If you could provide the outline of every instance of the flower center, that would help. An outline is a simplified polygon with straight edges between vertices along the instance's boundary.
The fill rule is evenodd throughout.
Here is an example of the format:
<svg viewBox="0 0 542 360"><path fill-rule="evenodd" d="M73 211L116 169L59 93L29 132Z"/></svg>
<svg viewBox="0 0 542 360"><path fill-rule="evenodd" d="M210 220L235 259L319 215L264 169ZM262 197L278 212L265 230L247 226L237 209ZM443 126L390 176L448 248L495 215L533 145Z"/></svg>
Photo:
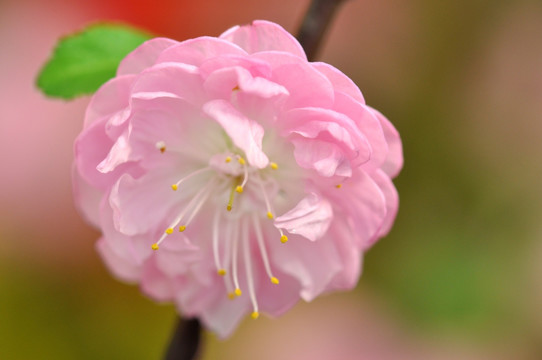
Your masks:
<svg viewBox="0 0 542 360"><path fill-rule="evenodd" d="M253 252L258 253L267 276L272 284L279 285L279 279L273 274L266 245L261 219L273 220L276 213L270 200L270 188L276 190L279 184L275 176L280 173L279 165L271 161L266 168L260 169L250 166L242 155L229 151L211 156L207 166L194 170L171 185L171 189L176 192L191 189L194 194L166 229L156 243L152 244L152 249L156 251L169 235L173 234L176 228L181 232L185 232L210 198L227 199L224 207L215 206L212 224L212 253L217 274L224 278L224 284L229 298L234 299L242 294L239 273L239 258L241 255L245 268L246 285L253 309L252 318L257 319L259 315L254 279ZM281 242L286 243L288 238L281 229L273 226ZM155 145L161 153L165 152L166 147L163 141ZM204 185L193 191L194 187L187 185L197 183L201 180ZM201 179L208 179L206 183Z"/></svg>

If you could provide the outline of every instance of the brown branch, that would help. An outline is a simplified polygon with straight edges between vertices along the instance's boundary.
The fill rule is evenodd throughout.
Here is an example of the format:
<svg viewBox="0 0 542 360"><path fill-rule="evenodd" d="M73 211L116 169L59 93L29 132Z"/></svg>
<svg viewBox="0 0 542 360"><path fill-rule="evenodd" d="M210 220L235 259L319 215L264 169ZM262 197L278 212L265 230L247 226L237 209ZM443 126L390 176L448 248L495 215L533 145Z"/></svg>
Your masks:
<svg viewBox="0 0 542 360"><path fill-rule="evenodd" d="M201 326L199 321L196 317L195 319L184 319L186 320L179 319L177 327L172 337L171 341L164 358L166 360L194 360L198 358L201 339Z"/></svg>
<svg viewBox="0 0 542 360"><path fill-rule="evenodd" d="M313 61L321 44L324 35L334 15L339 7L345 0L313 0L309 7L298 32L297 38L303 47L308 57L309 61Z"/></svg>

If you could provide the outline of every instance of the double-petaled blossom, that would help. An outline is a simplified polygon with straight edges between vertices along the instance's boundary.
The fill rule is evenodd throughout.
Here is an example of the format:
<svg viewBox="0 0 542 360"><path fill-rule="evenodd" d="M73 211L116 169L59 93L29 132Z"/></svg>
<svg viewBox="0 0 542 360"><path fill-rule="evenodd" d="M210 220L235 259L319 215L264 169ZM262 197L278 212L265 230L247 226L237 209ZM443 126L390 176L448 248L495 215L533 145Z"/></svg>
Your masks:
<svg viewBox="0 0 542 360"><path fill-rule="evenodd" d="M359 277L363 251L389 231L398 208L398 197L391 180L402 167L402 146L397 132L387 119L366 104L358 87L338 69L322 62L308 62L301 45L280 26L266 21L256 21L250 25L230 29L219 37L202 37L181 42L158 37L143 44L122 60L116 77L98 89L87 110L84 128L75 143L74 185L76 202L88 220L104 233L96 246L113 274L126 281L139 283L143 292L154 300L174 302L182 316L198 316L212 331L227 337L247 313L256 319L261 312L274 316L284 313L301 298L308 301L325 292L354 288Z"/></svg>

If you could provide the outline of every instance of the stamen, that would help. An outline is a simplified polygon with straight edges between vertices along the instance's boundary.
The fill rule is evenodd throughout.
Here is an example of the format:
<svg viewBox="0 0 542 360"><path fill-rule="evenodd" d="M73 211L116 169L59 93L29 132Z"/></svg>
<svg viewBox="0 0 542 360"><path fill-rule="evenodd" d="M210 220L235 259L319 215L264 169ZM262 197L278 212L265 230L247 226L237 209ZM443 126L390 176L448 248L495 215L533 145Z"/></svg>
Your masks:
<svg viewBox="0 0 542 360"><path fill-rule="evenodd" d="M167 236L173 233L173 229L172 227L168 227L157 242L151 245L152 250L156 250L155 251L159 249L159 246L164 240Z"/></svg>
<svg viewBox="0 0 542 360"><path fill-rule="evenodd" d="M257 319L259 315L258 310L258 305L255 293L254 285L253 272L251 261L248 223L245 220L242 224L242 229L243 247L245 267L247 279L247 283L250 297L253 307L253 311L252 315L251 315L253 319Z"/></svg>
<svg viewBox="0 0 542 360"><path fill-rule="evenodd" d="M237 260L238 256L239 231L239 224L237 221L232 224L234 224L233 239L232 238L233 243L232 256L232 271L233 281L235 289L234 292L236 296L241 296L242 292L239 285Z"/></svg>
<svg viewBox="0 0 542 360"><path fill-rule="evenodd" d="M255 214L252 215L253 224L255 231L257 240L265 270L268 276L273 284L278 284L279 281L272 273L265 245L260 222L258 216Z"/></svg>
<svg viewBox="0 0 542 360"><path fill-rule="evenodd" d="M217 209L214 216L213 223L213 234L212 232L213 240L213 253L216 267L218 275L225 276L226 274L226 269L221 266L219 256L219 247L218 236L219 220L220 213L218 209Z"/></svg>
<svg viewBox="0 0 542 360"><path fill-rule="evenodd" d="M226 224L224 234L224 247L223 252L225 255L223 265L224 263L224 269L230 269L231 261L232 234L232 230L231 221L227 221ZM228 296L231 300L235 299L236 295L233 289L232 280L230 276L223 276L225 286Z"/></svg>
<svg viewBox="0 0 542 360"><path fill-rule="evenodd" d="M240 90L240 88L237 84L232 90L232 91L236 91Z"/></svg>
<svg viewBox="0 0 542 360"><path fill-rule="evenodd" d="M287 242L288 241L288 237L284 234L281 228L278 228L279 232L281 236L280 239L283 244Z"/></svg>
<svg viewBox="0 0 542 360"><path fill-rule="evenodd" d="M273 170L277 170L278 168L278 164L274 162L272 162L271 161L270 166Z"/></svg>
<svg viewBox="0 0 542 360"><path fill-rule="evenodd" d="M211 169L208 165L207 167L202 168L195 171L189 174L182 178L176 183L171 185L172 190L176 191L181 183L193 177Z"/></svg>
<svg viewBox="0 0 542 360"><path fill-rule="evenodd" d="M232 209L234 197L234 191L236 190L236 186L234 185L233 185L230 192L229 200L227 206L227 211L231 211Z"/></svg>
<svg viewBox="0 0 542 360"><path fill-rule="evenodd" d="M243 158L239 158L239 161L243 167L244 173L243 181L242 181L241 185L237 186L235 190L239 193L242 193L246 184L248 180L248 167L247 167Z"/></svg>
<svg viewBox="0 0 542 360"><path fill-rule="evenodd" d="M243 165L244 175L243 180L241 184L242 189L246 184L248 180L248 168L245 164L241 164Z"/></svg>
<svg viewBox="0 0 542 360"><path fill-rule="evenodd" d="M265 190L261 177L257 176L257 179L263 195L267 211L267 216L269 219L273 219L274 218L273 211L270 204L269 199Z"/></svg>
<svg viewBox="0 0 542 360"><path fill-rule="evenodd" d="M190 208L194 207L197 201L198 202L195 209L190 216L189 220L187 222L187 226L200 209L204 202L205 202L212 192L214 183L216 183L216 178L214 178L208 182L206 186L199 190L194 197L183 210L181 213L165 231L157 243L154 244L150 247L154 250L158 250L160 244L163 242L167 235L172 234L174 230L173 229L184 217ZM179 226L179 231L183 232L186 228L186 225Z"/></svg>
<svg viewBox="0 0 542 360"><path fill-rule="evenodd" d="M340 189L342 186L342 184L337 184L335 187L338 189Z"/></svg>
<svg viewBox="0 0 542 360"><path fill-rule="evenodd" d="M166 143L163 141L158 141L155 145L158 150L162 153L164 153L166 149Z"/></svg>
<svg viewBox="0 0 542 360"><path fill-rule="evenodd" d="M246 162L244 158L239 156L238 159L239 164L244 165L246 164Z"/></svg>
<svg viewBox="0 0 542 360"><path fill-rule="evenodd" d="M280 239L283 244L287 242L288 241L288 237L286 235L282 234Z"/></svg>
<svg viewBox="0 0 542 360"><path fill-rule="evenodd" d="M228 155L225 159L226 164L227 163L231 162L232 158L229 156Z"/></svg>

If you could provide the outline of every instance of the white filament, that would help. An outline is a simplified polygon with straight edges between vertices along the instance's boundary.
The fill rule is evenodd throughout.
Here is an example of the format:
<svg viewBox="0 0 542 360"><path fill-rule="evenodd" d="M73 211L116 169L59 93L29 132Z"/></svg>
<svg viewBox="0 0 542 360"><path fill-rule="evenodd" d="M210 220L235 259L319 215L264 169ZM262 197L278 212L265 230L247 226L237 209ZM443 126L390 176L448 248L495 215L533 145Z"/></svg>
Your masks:
<svg viewBox="0 0 542 360"><path fill-rule="evenodd" d="M174 183L178 186L185 181L193 177L211 169L208 165L207 167L202 168L195 171L187 175L182 178L176 183Z"/></svg>
<svg viewBox="0 0 542 360"><path fill-rule="evenodd" d="M239 286L238 273L237 258L238 260L239 230L239 225L237 221L233 222L234 226L233 233L232 246L233 244L232 255L232 273L234 285L236 290L241 288Z"/></svg>
<svg viewBox="0 0 542 360"><path fill-rule="evenodd" d="M218 233L220 216L220 212L217 207L214 214L213 223L212 237L213 241L213 254L215 263L217 270L219 270L223 269L220 264L219 253Z"/></svg>
<svg viewBox="0 0 542 360"><path fill-rule="evenodd" d="M262 179L258 175L258 181L257 181L262 191L263 196L266 207L267 212L273 215L274 215L274 213L269 201L267 194L264 187Z"/></svg>
<svg viewBox="0 0 542 360"><path fill-rule="evenodd" d="M256 298L254 286L253 271L251 262L250 249L249 232L248 225L247 221L243 221L242 226L242 234L243 248L245 267L246 272L247 276L247 281L248 289L250 297L253 307L255 313L259 312L258 311L258 304Z"/></svg>
<svg viewBox="0 0 542 360"><path fill-rule="evenodd" d="M269 260L265 246L260 222L258 216L255 214L253 214L252 217L254 227L256 235L257 240L264 265L267 274L270 279L274 277L271 271Z"/></svg>

